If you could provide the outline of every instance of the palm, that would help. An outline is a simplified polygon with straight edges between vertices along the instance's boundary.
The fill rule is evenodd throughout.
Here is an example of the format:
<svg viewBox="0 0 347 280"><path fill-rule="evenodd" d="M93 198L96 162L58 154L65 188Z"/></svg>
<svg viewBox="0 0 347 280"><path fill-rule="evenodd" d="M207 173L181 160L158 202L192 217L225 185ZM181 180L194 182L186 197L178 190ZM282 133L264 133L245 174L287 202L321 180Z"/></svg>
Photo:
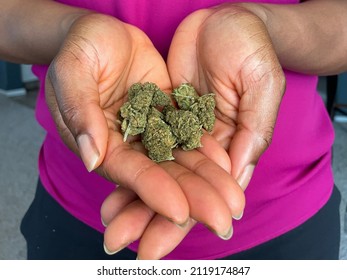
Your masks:
<svg viewBox="0 0 347 280"><path fill-rule="evenodd" d="M109 128L116 131L119 131L117 126L115 126L119 109L127 99L127 90L133 83L138 82L152 81L156 83L163 89L170 89L171 85L166 68L165 63L150 41L144 33L132 26L123 24L120 25L119 21L110 19L109 21L98 25L98 29L93 29L92 34L87 34L90 45L84 46L84 52L89 55L88 62L91 69L94 69L94 73L97 89L99 93L99 103L108 121Z"/></svg>
<svg viewBox="0 0 347 280"><path fill-rule="evenodd" d="M136 142L132 143L124 143L117 122L117 117L120 106L125 102L127 90L133 82L150 81L157 83L161 88L168 89L171 85L164 61L146 36L139 30L112 18L98 15L85 18L73 26L60 52L51 65L46 80L46 98L63 140L73 150L79 155L80 142L79 138L81 134L93 139L88 145L86 154L80 153L84 162L94 158L88 154L91 150L95 149L100 156L95 164L99 166L97 170L101 175L112 181L134 190L151 208L178 223L184 222L188 216L188 205L183 193L174 179L163 169L148 159L143 153L138 151Z"/></svg>
<svg viewBox="0 0 347 280"><path fill-rule="evenodd" d="M284 89L283 75L265 28L259 18L239 7L226 5L214 9L198 11L190 16L179 26L170 49L168 64L170 75L174 84L183 80L190 81L203 92L210 91L216 93L216 112L217 120L213 135L228 152L230 156L233 175L237 178L246 164L251 160L254 165L261 154L269 145L279 105ZM251 158L246 158L247 154L254 152ZM246 147L254 151L245 151Z"/></svg>
<svg viewBox="0 0 347 280"><path fill-rule="evenodd" d="M98 173L123 187L119 188L113 200L113 193L103 206L102 217L108 224L105 235L105 243L112 249L142 236L147 247L143 250L149 253L148 245L162 235L157 230L175 227L170 231L176 238L168 248L177 245L179 239L183 238L182 231L177 234L176 227L167 220L181 224L191 217L206 224L223 235L229 234L232 214L239 215L244 206L243 194L235 182L224 169L197 151L184 154L180 151L175 152L176 162L165 162L158 165L147 158L139 141L124 142L117 123L117 116L120 106L125 102L127 90L132 83L150 81L157 83L163 89L171 89L171 84L165 63L148 39L142 32L113 18L97 15L91 15L78 21L72 28L59 53L51 65L46 80L46 98L62 138L70 148L80 155L90 171L96 166ZM203 150L214 148L216 156L225 153L214 140L206 136L203 141L209 143ZM127 190L123 196L121 189ZM95 154L99 155L95 161Z"/></svg>
<svg viewBox="0 0 347 280"><path fill-rule="evenodd" d="M212 220L225 215L220 207L217 211L217 200L212 202L210 198L213 192L202 194L207 180L228 203L243 205L243 198L237 190L237 184L232 180L221 182L214 171L203 169L201 162L206 162L206 157L221 165L236 178L250 160L256 162L269 143L283 89L283 83L280 67L264 30L252 30L252 32L240 33L244 25L233 28L236 18L223 17L214 10L204 10L191 15L180 25L171 45L168 60L168 68L172 84L176 86L183 82L191 82L202 93L209 91L216 93L216 111L217 119L212 135L218 144L206 136L204 141L209 141L201 150L183 154L180 150L175 153L176 163L165 163L161 164L179 182L186 173L184 168L177 173L173 167L177 163L193 171L197 175L202 175L203 181L195 177L190 177L190 183L180 185L188 200L190 208L190 216L199 221L204 221L210 212ZM144 258L160 257L168 253L178 244L194 225L193 219L183 230L178 228L149 209L138 199L122 208L123 198L130 195L121 187L107 199L103 206L103 217L110 223L106 230L105 241L111 247L119 249L120 245L141 237L139 253ZM215 152L222 146L230 155L229 164L222 160L223 154ZM224 187L232 186L233 195L226 195ZM114 240L113 236L123 237L123 243L118 240ZM116 202L121 206L110 211ZM231 12L225 10L225 16ZM207 201L203 205L198 201Z"/></svg>

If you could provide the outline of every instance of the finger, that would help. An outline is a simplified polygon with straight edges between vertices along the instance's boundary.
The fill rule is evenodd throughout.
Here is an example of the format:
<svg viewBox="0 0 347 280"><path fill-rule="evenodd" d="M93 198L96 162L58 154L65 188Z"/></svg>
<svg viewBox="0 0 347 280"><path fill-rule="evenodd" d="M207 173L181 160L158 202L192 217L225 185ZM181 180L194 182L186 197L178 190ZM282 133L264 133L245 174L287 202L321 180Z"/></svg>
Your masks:
<svg viewBox="0 0 347 280"><path fill-rule="evenodd" d="M123 209L109 224L106 229L104 235L104 244L105 252L109 254L114 254L127 246L134 241L140 238L143 233L153 217L155 213L140 200L136 200Z"/></svg>
<svg viewBox="0 0 347 280"><path fill-rule="evenodd" d="M223 239L230 239L232 232L232 216L227 204L214 188L206 181L189 170L173 162L164 162L160 164L178 183L181 187L188 201L190 212L190 217L197 221L202 223L207 226L210 230Z"/></svg>
<svg viewBox="0 0 347 280"><path fill-rule="evenodd" d="M233 218L238 219L242 217L245 204L245 198L244 193L234 178L223 169L212 161L204 156L203 154L197 151L191 151L187 152L179 149L175 149L174 154L176 161L183 166L192 171L196 174L200 176L212 186L218 193L223 199L228 206L232 214Z"/></svg>
<svg viewBox="0 0 347 280"><path fill-rule="evenodd" d="M193 227L197 223L193 219L189 219L189 221L185 227L178 227L160 215L156 215L146 229L144 233L141 238L138 249L138 254L137 258L141 260L151 260L160 259L168 254L174 250L180 243Z"/></svg>
<svg viewBox="0 0 347 280"><path fill-rule="evenodd" d="M95 169L102 161L106 150L108 134L108 127L106 119L100 105L98 86L95 78L92 72L87 65L82 64L81 59L72 54L72 52L62 52L55 59L50 66L47 77L46 94L49 99L51 99L50 107L59 130L65 132L63 135L65 143L74 151L78 151L88 171ZM58 107L56 110L54 106Z"/></svg>
<svg viewBox="0 0 347 280"><path fill-rule="evenodd" d="M179 86L182 82L187 82L191 83L199 80L200 73L197 72L198 67L197 50L197 32L201 24L209 14L209 10L205 9L193 13L184 19L178 27L175 33L171 43L168 55L167 62L170 78L174 87ZM204 92L208 89L204 86L201 88Z"/></svg>
<svg viewBox="0 0 347 280"><path fill-rule="evenodd" d="M201 153L224 169L226 172L230 173L231 171L231 164L229 156L227 152L226 151L216 139L211 135L206 132L205 132L201 139L201 141L202 147L198 148L197 150L201 152Z"/></svg>
<svg viewBox="0 0 347 280"><path fill-rule="evenodd" d="M100 211L103 225L106 226L110 223L113 218L125 207L132 202L137 199L137 194L132 191L123 187L119 186L105 199L101 207Z"/></svg>
<svg viewBox="0 0 347 280"><path fill-rule="evenodd" d="M108 145L105 158L102 164L96 171L112 181L117 183L123 187L134 191L144 202L147 205L156 212L166 217L175 223L180 224L184 224L187 220L189 216L189 208L187 200L180 186L172 176L165 170L142 153L133 149L131 145L123 142L123 138L121 134L114 132L110 132Z"/></svg>

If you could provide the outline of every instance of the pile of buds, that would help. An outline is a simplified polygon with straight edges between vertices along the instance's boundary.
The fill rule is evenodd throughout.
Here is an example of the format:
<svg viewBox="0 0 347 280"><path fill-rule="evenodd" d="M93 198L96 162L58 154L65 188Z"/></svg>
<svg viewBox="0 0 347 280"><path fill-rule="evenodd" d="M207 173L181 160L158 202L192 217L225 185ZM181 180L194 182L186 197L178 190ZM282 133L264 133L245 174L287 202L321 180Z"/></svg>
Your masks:
<svg viewBox="0 0 347 280"><path fill-rule="evenodd" d="M156 84L148 82L143 84L137 82L131 86L128 91L128 100L120 109L120 114L121 128L124 142L129 135L141 135L141 140L144 146L148 151L148 155L153 161L158 162L169 160L174 160L172 153L173 148L179 147L185 150L190 150L201 147L201 138L203 134L203 129L209 132L212 132L215 121L215 113L214 115L215 103L214 94L210 93L199 96L194 87L190 83L185 83L174 89L171 95L176 102L177 107L173 105L171 97L163 92Z"/></svg>

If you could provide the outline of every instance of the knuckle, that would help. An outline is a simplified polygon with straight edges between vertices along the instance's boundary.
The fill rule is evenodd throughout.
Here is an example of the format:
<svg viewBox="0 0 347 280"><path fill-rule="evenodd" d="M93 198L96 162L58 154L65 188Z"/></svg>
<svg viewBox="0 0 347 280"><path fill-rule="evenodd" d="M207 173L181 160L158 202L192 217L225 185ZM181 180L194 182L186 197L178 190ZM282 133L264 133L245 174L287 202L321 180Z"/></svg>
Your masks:
<svg viewBox="0 0 347 280"><path fill-rule="evenodd" d="M272 142L273 136L274 127L272 126L268 126L264 128L263 128L260 133L259 136L262 141L264 144L265 149L266 149L270 146Z"/></svg>
<svg viewBox="0 0 347 280"><path fill-rule="evenodd" d="M52 82L53 84L57 83L60 79L59 78L64 76L64 74L66 71L66 65L64 57L60 52L52 61L49 67L47 74L49 78Z"/></svg>
<svg viewBox="0 0 347 280"><path fill-rule="evenodd" d="M141 182L141 178L144 178L141 176L146 176L151 170L153 168L156 166L154 162L145 160L147 161L140 165L141 166L135 173L133 177L134 184L138 183L136 182Z"/></svg>
<svg viewBox="0 0 347 280"><path fill-rule="evenodd" d="M61 104L60 109L61 114L64 121L64 122L68 128L72 129L75 127L77 127L80 119L80 110L78 106L69 104L67 101L66 101Z"/></svg>

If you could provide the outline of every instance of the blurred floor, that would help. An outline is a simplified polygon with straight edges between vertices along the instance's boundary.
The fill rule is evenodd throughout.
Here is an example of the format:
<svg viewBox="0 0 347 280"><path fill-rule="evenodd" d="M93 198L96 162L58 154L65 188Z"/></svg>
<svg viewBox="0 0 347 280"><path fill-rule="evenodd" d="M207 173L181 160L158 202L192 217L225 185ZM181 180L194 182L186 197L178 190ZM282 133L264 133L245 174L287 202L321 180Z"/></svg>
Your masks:
<svg viewBox="0 0 347 280"><path fill-rule="evenodd" d="M0 165L0 255L0 259L26 259L26 245L22 236L19 231L19 224L22 217L31 202L33 198L38 175L37 162L38 153L42 140L44 136L44 132L35 120L33 107L35 103L36 92L34 91L24 97L18 97L10 99L0 94L0 151L2 163Z"/></svg>
<svg viewBox="0 0 347 280"><path fill-rule="evenodd" d="M0 169L0 260L7 259L26 259L26 253L25 242L19 231L19 224L22 217L32 200L36 185L38 171L37 168L37 157L41 142L44 136L44 132L35 121L34 112L36 93L35 87L24 97L8 98L0 94L0 147L2 163ZM333 166L336 180L335 181L342 193L344 201L341 205L342 221L342 226L341 259L347 259L347 217L346 212L347 190L347 123L334 123L336 134L336 138L334 146L334 157Z"/></svg>

